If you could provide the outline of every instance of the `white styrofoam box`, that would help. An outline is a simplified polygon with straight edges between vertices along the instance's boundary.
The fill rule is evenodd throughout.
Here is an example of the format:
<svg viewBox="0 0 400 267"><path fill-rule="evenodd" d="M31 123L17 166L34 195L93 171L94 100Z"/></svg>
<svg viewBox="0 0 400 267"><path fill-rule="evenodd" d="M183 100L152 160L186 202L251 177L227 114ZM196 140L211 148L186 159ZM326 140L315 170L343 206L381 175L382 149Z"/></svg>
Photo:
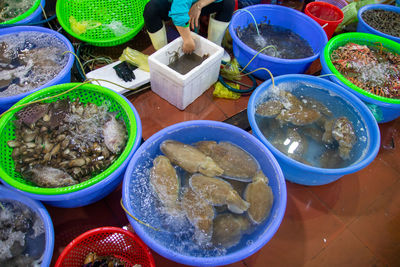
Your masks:
<svg viewBox="0 0 400 267"><path fill-rule="evenodd" d="M93 79L101 79L109 81L131 89L137 88L149 82L150 80L150 73L142 70L138 68L134 70L135 79L131 81L127 82L123 81L122 79L118 77L113 67L122 61L117 61L112 63L92 71L86 74L87 77ZM97 84L115 91L120 94L130 91L121 87L105 81L92 81L93 84Z"/></svg>
<svg viewBox="0 0 400 267"><path fill-rule="evenodd" d="M209 53L209 57L198 66L194 68L187 74L183 75L168 67L169 62L173 52L178 51L180 56L183 55L181 47L183 42L181 36L148 57L149 62L151 90L181 110L183 110L217 81L220 69L221 60L224 52L223 48L204 38L192 32L192 36L196 43L194 53L201 56Z"/></svg>

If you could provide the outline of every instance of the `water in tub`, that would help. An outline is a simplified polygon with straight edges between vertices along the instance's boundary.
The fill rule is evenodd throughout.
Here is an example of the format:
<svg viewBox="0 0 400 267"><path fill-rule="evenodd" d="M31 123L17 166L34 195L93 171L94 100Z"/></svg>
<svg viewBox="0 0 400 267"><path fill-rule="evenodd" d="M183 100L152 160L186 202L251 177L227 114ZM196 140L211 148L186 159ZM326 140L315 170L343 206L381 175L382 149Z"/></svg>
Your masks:
<svg viewBox="0 0 400 267"><path fill-rule="evenodd" d="M200 56L194 53L188 54L184 54L180 56L178 52L173 52L168 65L170 68L183 75L184 75L189 72L194 68L198 66L205 60L208 58L208 54L206 54L202 56Z"/></svg>
<svg viewBox="0 0 400 267"><path fill-rule="evenodd" d="M67 64L69 53L62 54L68 50L65 44L59 39L48 33L28 32L19 32L21 33L9 34L0 36L0 97L8 97L28 92L41 86L55 78L63 69Z"/></svg>
<svg viewBox="0 0 400 267"><path fill-rule="evenodd" d="M36 1L37 0L3 0L1 1L0 2L0 23L5 22L14 18L21 15L30 9Z"/></svg>
<svg viewBox="0 0 400 267"><path fill-rule="evenodd" d="M24 205L19 202L0 199L0 266L14 266L18 267L33 266L40 266L45 248L45 231L43 222L39 216Z"/></svg>
<svg viewBox="0 0 400 267"><path fill-rule="evenodd" d="M236 29L237 35L242 42L256 51L260 51L261 49L266 48L262 53L269 56L285 59L295 59L306 58L314 55L313 50L307 41L299 35L289 29L276 25L271 25L268 23L262 23L258 24L258 33L254 23L250 23L247 27Z"/></svg>
<svg viewBox="0 0 400 267"><path fill-rule="evenodd" d="M286 82L280 84L272 90L267 90L256 105L255 117L258 127L267 140L277 149L292 159L310 166L326 168L343 168L355 163L363 157L369 140L366 129L365 123L356 109L352 105L342 98L325 89L301 82Z"/></svg>
<svg viewBox="0 0 400 267"><path fill-rule="evenodd" d="M143 152L139 161L133 172L129 188L129 201L137 219L141 220L141 225L149 237L160 245L177 253L197 257L214 257L224 255L253 242L251 234L262 230L268 223L273 202L273 196L268 179L262 172L257 161L245 150L227 142L216 142L212 140L205 140L192 144L186 144L171 140L165 140L160 146L158 152ZM249 165L253 166L243 171L243 165Z"/></svg>

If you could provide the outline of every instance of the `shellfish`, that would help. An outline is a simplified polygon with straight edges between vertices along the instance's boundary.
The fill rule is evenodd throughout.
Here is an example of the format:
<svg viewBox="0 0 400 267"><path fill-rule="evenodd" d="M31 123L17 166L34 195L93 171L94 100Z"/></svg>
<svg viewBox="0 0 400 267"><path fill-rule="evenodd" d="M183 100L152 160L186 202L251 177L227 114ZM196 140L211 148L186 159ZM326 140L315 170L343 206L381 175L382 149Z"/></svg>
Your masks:
<svg viewBox="0 0 400 267"><path fill-rule="evenodd" d="M202 152L213 159L224 171L222 175L225 178L229 178L237 180L246 182L250 181L257 171L258 165L254 158L244 150L228 142L220 142L218 143L214 141L200 141L194 145Z"/></svg>
<svg viewBox="0 0 400 267"><path fill-rule="evenodd" d="M226 204L231 212L241 214L249 208L249 203L242 199L229 183L221 179L217 178L208 177L200 174L195 174L190 177L189 184L192 190L196 192L201 197L213 205L220 206Z"/></svg>
<svg viewBox="0 0 400 267"><path fill-rule="evenodd" d="M247 218L243 216L231 214L227 213L228 214L224 214L218 215L214 220L213 225L213 232L212 241L215 245L222 246L228 248L238 244L243 234L247 232L250 229L251 225Z"/></svg>
<svg viewBox="0 0 400 267"><path fill-rule="evenodd" d="M172 140L165 140L160 146L161 151L169 158L171 162L178 165L188 172L193 173L199 172L205 175L213 177L221 175L224 171L215 163L213 159L207 156L196 148L190 145L184 144L180 142Z"/></svg>
<svg viewBox="0 0 400 267"><path fill-rule="evenodd" d="M268 178L261 172L263 171L258 171L254 177L252 183L248 184L244 193L244 199L251 205L247 211L248 216L252 222L258 224L265 220L269 214L273 204L273 195L271 187L268 184Z"/></svg>
<svg viewBox="0 0 400 267"><path fill-rule="evenodd" d="M172 165L167 157L160 155L153 160L153 166L150 171L150 183L159 200L163 204L166 209L168 213L172 212L176 209L179 196L179 190L180 188L179 183L179 179L175 169Z"/></svg>

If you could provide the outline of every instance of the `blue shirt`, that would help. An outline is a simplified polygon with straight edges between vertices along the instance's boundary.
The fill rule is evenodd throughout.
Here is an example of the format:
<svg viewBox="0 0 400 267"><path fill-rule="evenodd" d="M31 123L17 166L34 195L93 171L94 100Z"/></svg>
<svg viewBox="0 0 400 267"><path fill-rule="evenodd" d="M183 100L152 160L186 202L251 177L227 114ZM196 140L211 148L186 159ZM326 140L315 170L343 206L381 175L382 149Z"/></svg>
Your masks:
<svg viewBox="0 0 400 267"><path fill-rule="evenodd" d="M172 1L171 9L169 12L169 18L170 16L172 20L175 26L188 27L189 25L188 23L190 18L188 13L192 5L198 1L199 0L167 0L170 2ZM213 2L219 2L223 0L221 0L216 0Z"/></svg>

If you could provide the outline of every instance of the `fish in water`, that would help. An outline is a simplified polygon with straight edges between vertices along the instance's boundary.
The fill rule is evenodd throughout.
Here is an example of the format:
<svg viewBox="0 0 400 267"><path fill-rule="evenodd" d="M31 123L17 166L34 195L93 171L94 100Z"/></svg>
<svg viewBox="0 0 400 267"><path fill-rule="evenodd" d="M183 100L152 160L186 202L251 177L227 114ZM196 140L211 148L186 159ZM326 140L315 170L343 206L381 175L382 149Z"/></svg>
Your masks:
<svg viewBox="0 0 400 267"><path fill-rule="evenodd" d="M268 184L268 178L264 175L262 171L258 171L254 177L253 182L247 185L244 195L244 199L251 205L247 211L248 216L253 223L258 224L265 220L268 216L271 210L273 203L273 195L271 187Z"/></svg>
<svg viewBox="0 0 400 267"><path fill-rule="evenodd" d="M221 177L228 178L246 182L250 181L257 171L258 165L254 158L248 153L239 147L228 142L220 142L218 143L214 141L200 141L194 145L202 152L213 159L224 171Z"/></svg>
<svg viewBox="0 0 400 267"><path fill-rule="evenodd" d="M339 154L341 158L345 160L349 159L352 148L356 141L356 136L354 130L353 124L345 117L339 117L339 118L325 121L325 131L322 139L326 144L331 144L336 140L339 145Z"/></svg>
<svg viewBox="0 0 400 267"><path fill-rule="evenodd" d="M221 175L224 171L217 165L213 159L207 156L195 147L177 141L171 140L167 140L162 142L160 146L161 151L169 158L171 162L178 165L185 170L191 173L199 172L210 177L217 176Z"/></svg>
<svg viewBox="0 0 400 267"><path fill-rule="evenodd" d="M275 99L271 99L258 105L256 109L256 114L257 114L264 117L273 118L280 114L284 106L281 101Z"/></svg>
<svg viewBox="0 0 400 267"><path fill-rule="evenodd" d="M162 204L165 208L167 213L172 213L177 210L180 186L180 182L175 169L172 165L167 157L160 155L153 160L153 166L150 171L150 183L153 190Z"/></svg>
<svg viewBox="0 0 400 267"><path fill-rule="evenodd" d="M225 248L229 248L239 243L240 240L243 234L247 232L250 228L251 224L248 219L244 216L227 213L221 214L216 217L213 222L213 232L212 241L215 245L224 247Z"/></svg>
<svg viewBox="0 0 400 267"><path fill-rule="evenodd" d="M213 206L206 201L199 195L193 191L190 187L186 187L183 191L183 196L181 202L181 206L191 224L195 227L195 231L194 238L197 244L201 245L205 245L211 240L213 228L213 220L215 216L215 212Z"/></svg>
<svg viewBox="0 0 400 267"><path fill-rule="evenodd" d="M115 116L110 116L110 119L105 123L103 127L103 131L104 141L106 146L111 152L116 153L120 153L125 146L126 139L126 132L125 125L121 122L118 120L116 120Z"/></svg>
<svg viewBox="0 0 400 267"><path fill-rule="evenodd" d="M33 167L22 173L22 176L26 179L32 182L41 187L55 188L69 186L77 184L77 181L72 178L69 174L59 169L47 166L42 166L38 165Z"/></svg>
<svg viewBox="0 0 400 267"><path fill-rule="evenodd" d="M241 214L249 208L249 203L242 199L229 183L219 178L208 177L200 174L193 174L189 180L189 184L192 190L198 194L204 199L211 204L216 206L227 205L229 210L234 213Z"/></svg>

